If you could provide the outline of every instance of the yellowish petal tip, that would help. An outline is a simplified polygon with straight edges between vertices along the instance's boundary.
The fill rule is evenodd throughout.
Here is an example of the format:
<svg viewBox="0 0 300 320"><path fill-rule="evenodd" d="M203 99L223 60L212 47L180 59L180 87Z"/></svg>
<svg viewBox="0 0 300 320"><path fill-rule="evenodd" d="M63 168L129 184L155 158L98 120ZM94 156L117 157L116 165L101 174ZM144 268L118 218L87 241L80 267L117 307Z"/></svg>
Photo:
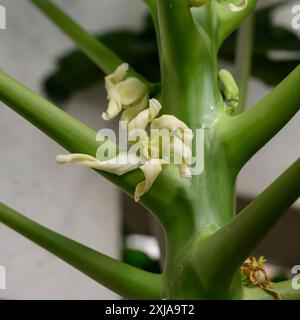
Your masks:
<svg viewBox="0 0 300 320"><path fill-rule="evenodd" d="M136 186L136 188L134 196L135 201L138 202L143 195L149 191L156 180L160 174L162 170L162 165L166 164L167 163L163 160L159 159L152 159L143 164L140 168L144 174L145 178L145 180L140 183Z"/></svg>
<svg viewBox="0 0 300 320"><path fill-rule="evenodd" d="M129 69L129 64L127 63L123 63L118 67L121 69L125 71L126 69L126 73Z"/></svg>
<svg viewBox="0 0 300 320"><path fill-rule="evenodd" d="M68 162L68 160L69 156L67 155L58 155L56 158L56 162L59 164L64 164Z"/></svg>
<svg viewBox="0 0 300 320"><path fill-rule="evenodd" d="M140 201L140 196L138 192L136 191L135 190L134 199L136 203Z"/></svg>
<svg viewBox="0 0 300 320"><path fill-rule="evenodd" d="M109 121L110 119L110 118L107 112L103 112L102 115L102 119L106 121Z"/></svg>

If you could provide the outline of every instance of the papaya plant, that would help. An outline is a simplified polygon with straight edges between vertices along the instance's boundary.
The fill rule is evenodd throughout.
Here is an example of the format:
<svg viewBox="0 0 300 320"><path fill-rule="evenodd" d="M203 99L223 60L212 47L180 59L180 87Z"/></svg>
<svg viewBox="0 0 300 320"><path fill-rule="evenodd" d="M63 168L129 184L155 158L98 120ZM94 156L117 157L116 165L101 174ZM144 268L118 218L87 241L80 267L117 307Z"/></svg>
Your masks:
<svg viewBox="0 0 300 320"><path fill-rule="evenodd" d="M291 1L283 0L274 0L256 8L253 30L253 41L251 71L251 75L269 85L274 86L283 80L299 63L300 43L298 39L296 30L287 29L274 19L274 14ZM148 13L144 18L144 22L140 30L134 30L121 28L103 33L96 33L96 37L120 56L133 67L151 81L160 82L159 61L157 44L153 22ZM75 93L81 90L101 82L104 78L104 73L78 49L76 48L58 57L55 68L49 75L47 75L43 84L47 96L53 101L57 103L65 102ZM231 63L234 61L237 42L240 38L236 35L240 34L238 30L230 35L222 45L218 53L219 59ZM283 50L288 54L281 57L278 53ZM276 59L268 54L271 52L276 55ZM241 45L243 45L243 41L240 41Z"/></svg>
<svg viewBox="0 0 300 320"><path fill-rule="evenodd" d="M280 84L253 106L245 111L245 101L250 70L253 15L257 0L145 0L152 15L156 33L160 67L160 83L153 83L135 70L107 46L86 31L50 0L29 0L73 40L86 56L90 58L106 75L106 86L109 102L107 110L102 115L105 121L115 117L123 110L121 120L128 119L129 137L134 130L143 130L144 138L137 143L147 161L143 164L134 161L118 163L111 160L123 158L129 152L121 150L109 160L99 157L99 148L115 149L115 144L30 90L5 73L0 71L0 100L69 151L71 155L61 155L56 158L59 163L71 162L84 165L92 168L133 197L144 206L159 220L164 230L167 252L165 265L162 274L147 272L111 258L63 236L40 225L1 203L0 208L0 221L123 297L137 299L300 299L300 291L293 288L290 280L272 284L263 266L265 260L251 257L252 251L300 195L300 158L296 160L284 173L250 204L237 215L235 208L235 185L239 172L252 156L280 131L300 108L300 66L296 67ZM237 82L227 70L219 70L218 53L224 42L241 24L237 57ZM161 157L161 141L150 138L145 130L148 125L155 129L167 129L171 138L171 149L174 157L181 146L185 151L180 166L166 163ZM192 168L189 159L196 143L193 134L198 129L204 130L204 143L203 148L204 168L201 173L191 174ZM156 151L155 159L151 159L152 151Z"/></svg>

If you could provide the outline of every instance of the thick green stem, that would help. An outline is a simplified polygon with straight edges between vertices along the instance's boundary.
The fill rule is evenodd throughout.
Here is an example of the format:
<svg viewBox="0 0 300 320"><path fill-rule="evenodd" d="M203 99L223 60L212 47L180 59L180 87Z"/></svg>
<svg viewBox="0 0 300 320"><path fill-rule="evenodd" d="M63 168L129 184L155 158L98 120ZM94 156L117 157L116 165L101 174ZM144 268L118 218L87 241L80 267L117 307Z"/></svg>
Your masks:
<svg viewBox="0 0 300 320"><path fill-rule="evenodd" d="M185 255L190 245L199 231L205 238L232 218L234 210L234 175L228 165L226 152L215 135L214 125L219 116L223 114L223 105L218 87L217 70L217 51L214 40L208 39L206 31L200 32L196 25L198 16L193 17L187 1L175 0L158 0L158 13L161 41L162 105L164 114L173 114L185 122L196 134L198 129L204 129L205 133L204 142L205 168L202 174L195 175L189 180L180 178L178 172L171 172L166 180L171 188L160 187L161 179L157 185L157 200L151 212L155 212L157 208L165 214L161 221L166 232L167 248L167 261L166 265L163 298L204 298L197 283L183 272L185 268ZM207 25L213 35L214 16L212 7L208 6L205 11ZM166 190L162 195L159 190Z"/></svg>
<svg viewBox="0 0 300 320"><path fill-rule="evenodd" d="M0 203L0 221L6 225L60 258L79 270L103 285L124 297L134 299L159 299L161 288L161 276L156 274L149 273L123 263L100 253L50 230L40 225Z"/></svg>
<svg viewBox="0 0 300 320"><path fill-rule="evenodd" d="M79 121L44 99L3 72L0 72L0 100L6 104L15 111L42 131L59 144L72 153L82 153L95 156L98 148L101 143L96 140L96 132ZM101 172L101 174L130 194L134 193L135 186L139 182L140 176L137 172L133 172L120 177L110 173ZM113 150L117 147L112 143L106 146L110 146Z"/></svg>
<svg viewBox="0 0 300 320"><path fill-rule="evenodd" d="M247 97L249 84L249 80L251 72L252 59L254 28L254 14L251 14L242 24L238 32L236 52L236 58L235 65L236 69L235 71L236 75L236 79L239 86L239 106L237 110L236 109L236 114L243 112L246 106Z"/></svg>
<svg viewBox="0 0 300 320"><path fill-rule="evenodd" d="M202 235L200 235L190 256L191 262L195 272L203 283L209 286L210 290L221 293L230 290L233 281L241 265L286 211L300 196L300 158L267 189L260 195L234 219L228 223L207 239L203 241Z"/></svg>
<svg viewBox="0 0 300 320"><path fill-rule="evenodd" d="M158 15L163 51L162 53L171 65L175 65L184 72L185 65L196 53L192 51L198 45L192 41L197 39L197 31L193 21L192 15L187 1L175 0L158 0L157 3Z"/></svg>
<svg viewBox="0 0 300 320"><path fill-rule="evenodd" d="M210 126L216 118L218 101L216 101L215 92L211 88L215 88L215 83L213 66L209 61L214 58L208 47L206 42L201 36L197 29L187 1L175 0L158 0L158 14L162 47L161 58L162 88L162 101L164 113L169 113L178 117L189 125L193 130L206 126Z"/></svg>
<svg viewBox="0 0 300 320"><path fill-rule="evenodd" d="M29 0L38 8L53 22L69 37L75 42L78 47L98 66L107 74L112 73L119 65L123 63L122 59L116 54L92 35L65 13L57 6L48 0ZM133 76L139 78L151 89L154 87L131 67L128 73L129 76Z"/></svg>
<svg viewBox="0 0 300 320"><path fill-rule="evenodd" d="M232 166L238 172L247 161L270 140L273 136L279 132L298 111L300 107L300 66L298 66L289 76L266 96L257 103L251 108L245 112L237 116L232 117L228 117L219 122L218 126L220 139L222 139L230 156L229 160Z"/></svg>

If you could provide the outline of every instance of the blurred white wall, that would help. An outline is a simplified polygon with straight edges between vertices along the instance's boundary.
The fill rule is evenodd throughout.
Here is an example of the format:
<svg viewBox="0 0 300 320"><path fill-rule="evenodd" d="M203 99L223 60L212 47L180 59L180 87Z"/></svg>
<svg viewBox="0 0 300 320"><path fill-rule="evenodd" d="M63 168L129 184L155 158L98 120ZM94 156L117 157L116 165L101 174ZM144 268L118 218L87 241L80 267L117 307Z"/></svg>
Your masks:
<svg viewBox="0 0 300 320"><path fill-rule="evenodd" d="M119 193L115 187L90 170L77 166L58 166L55 162L56 155L65 151L12 111L0 103L0 147L1 151L0 170L0 200L43 224L107 254L117 257L119 253L120 231L119 210ZM0 290L0 298L33 299L31 298L113 299L115 295L61 261L4 226L0 225L0 264L7 268L7 290ZM74 45L26 0L1 0L0 4L5 6L7 11L7 30L0 30L0 68L31 88L41 93L41 81L54 67L55 58ZM140 0L58 0L57 3L89 29L93 31L102 31L122 26L138 27L141 23L142 12L146 9ZM105 103L103 87L97 86L78 95L65 106L70 113L96 129L102 128L100 106Z"/></svg>
<svg viewBox="0 0 300 320"><path fill-rule="evenodd" d="M1 151L0 166L0 200L40 222L60 232L110 255L117 257L119 252L119 209L118 192L112 185L89 170L74 166L59 166L55 164L55 156L63 150L16 114L0 103L0 147ZM0 224L0 264L7 268L7 291L0 290L0 297L9 298L55 298L62 299L66 298L89 299L113 298L115 295L59 260ZM8 29L0 32L0 68L35 90L41 93L41 79L53 69L55 58L69 48L73 47L71 42L63 35L27 1L19 0L0 0L0 3L6 7ZM250 161L239 177L238 190L245 195L254 196L262 190L300 155L299 141L300 135L300 115L297 115L282 132ZM141 24L142 14L145 8L141 0L57 0L57 2L91 31L102 31L121 26L137 27ZM96 86L74 97L66 107L70 113L97 129L103 126L96 104L105 103L102 87ZM249 105L265 94L270 89L256 81L251 81ZM277 18L289 26L291 18L290 7L281 11Z"/></svg>

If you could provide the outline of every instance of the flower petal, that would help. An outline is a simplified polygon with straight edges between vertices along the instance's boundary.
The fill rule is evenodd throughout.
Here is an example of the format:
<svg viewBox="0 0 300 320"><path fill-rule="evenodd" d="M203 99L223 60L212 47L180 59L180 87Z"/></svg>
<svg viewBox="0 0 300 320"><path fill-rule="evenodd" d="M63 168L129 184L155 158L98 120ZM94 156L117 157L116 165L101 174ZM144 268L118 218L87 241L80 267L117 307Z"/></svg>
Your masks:
<svg viewBox="0 0 300 320"><path fill-rule="evenodd" d="M148 106L148 101L149 99L148 94L144 96L141 101L136 104L125 109L122 114L121 119L122 122L126 122L127 124L142 111Z"/></svg>
<svg viewBox="0 0 300 320"><path fill-rule="evenodd" d="M102 118L107 121L115 117L120 113L122 109L133 107L133 111L128 111L124 117L132 119L135 116L141 111L146 108L148 101L148 88L143 82L138 79L133 77L125 79L127 71L129 67L128 64L121 64L115 71L115 72L105 78L105 83L107 94L107 98L109 102L107 110L102 114Z"/></svg>
<svg viewBox="0 0 300 320"><path fill-rule="evenodd" d="M159 136L150 138L147 136L143 137L140 142L141 149L140 147L141 153L141 154L144 158L149 160L152 159L156 159L160 158L161 141ZM137 130L139 129L134 129Z"/></svg>
<svg viewBox="0 0 300 320"><path fill-rule="evenodd" d="M105 82L107 91L109 91L111 88L112 87L123 80L124 80L129 68L129 65L126 63L122 63L124 64L119 65L115 71L111 74L105 77Z"/></svg>
<svg viewBox="0 0 300 320"><path fill-rule="evenodd" d="M128 125L128 129L129 135L132 130L137 129L146 129L148 123L152 122L156 116L157 116L160 111L162 107L158 100L154 99L150 99L152 100L149 100L149 108L139 113L136 117L132 119Z"/></svg>
<svg viewBox="0 0 300 320"><path fill-rule="evenodd" d="M155 119L154 119L151 125L151 129L166 129L170 131L171 132L176 132L181 139L187 144L190 144L193 138L193 133L191 129L182 121L172 115L164 115L159 118Z"/></svg>
<svg viewBox="0 0 300 320"><path fill-rule="evenodd" d="M192 155L191 146L184 143L180 138L176 137L172 137L171 150L172 153L174 157L177 161L182 161L186 163L187 164L191 164L192 159Z"/></svg>
<svg viewBox="0 0 300 320"><path fill-rule="evenodd" d="M122 106L119 100L117 99L112 99L110 100L109 101L108 106L106 111L102 113L102 119L106 121L110 120L116 117L122 110Z"/></svg>
<svg viewBox="0 0 300 320"><path fill-rule="evenodd" d="M77 164L89 167L94 169L112 173L120 176L128 172L135 170L140 167L140 158L134 154L129 154L126 152L121 152L114 158L105 161L101 161L94 157L88 155L82 154L78 154L60 155L56 157L57 163L62 164L70 163Z"/></svg>
<svg viewBox="0 0 300 320"><path fill-rule="evenodd" d="M134 196L135 201L138 202L143 195L151 188L153 184L160 174L162 170L162 166L164 163L164 161L159 159L153 159L148 161L143 165L140 168L143 172L145 176L145 181L142 182L137 185Z"/></svg>
<svg viewBox="0 0 300 320"><path fill-rule="evenodd" d="M180 174L182 178L190 178L191 176L191 168L190 168L192 161L192 155L191 146L184 143L181 139L177 137L173 137L173 140L171 146L171 152L173 156L175 164L179 164L179 168Z"/></svg>
<svg viewBox="0 0 300 320"><path fill-rule="evenodd" d="M128 106L132 105L138 101L140 101L148 92L148 90L145 84L138 79L136 78L130 78L118 83L115 87L115 89L118 93L121 99L121 101L122 105L127 106Z"/></svg>
<svg viewBox="0 0 300 320"><path fill-rule="evenodd" d="M113 73L105 77L105 85L107 93L107 98L109 101L107 111L102 113L102 118L107 121L112 119L118 115L121 111L122 109L122 99L117 89L116 91L116 85L124 79L129 68L128 64L124 63L119 66Z"/></svg>

